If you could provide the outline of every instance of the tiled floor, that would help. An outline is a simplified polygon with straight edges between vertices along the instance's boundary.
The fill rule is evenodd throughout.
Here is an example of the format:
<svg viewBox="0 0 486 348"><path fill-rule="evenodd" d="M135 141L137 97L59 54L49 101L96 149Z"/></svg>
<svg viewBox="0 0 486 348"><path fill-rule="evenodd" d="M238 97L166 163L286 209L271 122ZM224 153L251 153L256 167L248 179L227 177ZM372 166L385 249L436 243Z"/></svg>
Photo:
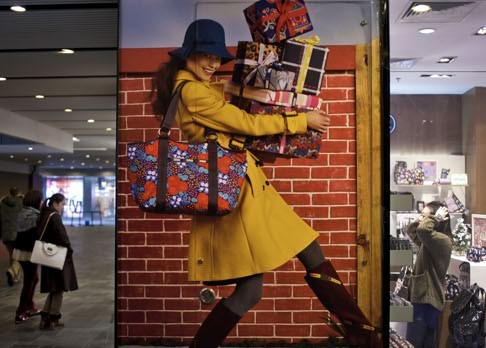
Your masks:
<svg viewBox="0 0 486 348"><path fill-rule="evenodd" d="M5 271L7 266L3 243L0 246L2 250L0 257L0 348L19 348L34 347L41 348L114 347L114 269L115 231L114 226L67 227L74 251L74 261L80 289L74 292L65 293L62 311L65 328L47 332L38 330L39 317L35 317L21 324L15 325L14 320L15 311L17 306L21 288L20 283L10 288L6 283ZM39 294L39 285L35 297L35 301L38 307L42 307L46 294Z"/></svg>

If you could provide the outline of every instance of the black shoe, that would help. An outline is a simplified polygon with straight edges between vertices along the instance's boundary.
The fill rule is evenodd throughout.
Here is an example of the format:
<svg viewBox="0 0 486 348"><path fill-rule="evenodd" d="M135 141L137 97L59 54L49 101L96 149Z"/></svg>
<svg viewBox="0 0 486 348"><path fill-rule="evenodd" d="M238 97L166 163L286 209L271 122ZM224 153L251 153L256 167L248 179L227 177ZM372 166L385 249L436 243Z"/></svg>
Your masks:
<svg viewBox="0 0 486 348"><path fill-rule="evenodd" d="M19 324L29 319L30 317L25 313L17 313L15 317L15 324Z"/></svg>

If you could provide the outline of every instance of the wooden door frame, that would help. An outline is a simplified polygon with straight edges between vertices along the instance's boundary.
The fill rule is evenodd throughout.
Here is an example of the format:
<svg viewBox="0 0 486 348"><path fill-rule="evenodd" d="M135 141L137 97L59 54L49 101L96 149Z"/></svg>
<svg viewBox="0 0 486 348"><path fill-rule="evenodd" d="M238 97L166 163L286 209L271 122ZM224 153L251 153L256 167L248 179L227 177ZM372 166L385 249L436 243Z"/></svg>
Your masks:
<svg viewBox="0 0 486 348"><path fill-rule="evenodd" d="M357 195L357 281L358 286L357 295L358 304L374 326L382 327L382 299L383 295L382 276L382 197L383 193L382 182L383 169L382 158L382 140L380 62L379 40L375 38L370 45L356 45L356 119Z"/></svg>

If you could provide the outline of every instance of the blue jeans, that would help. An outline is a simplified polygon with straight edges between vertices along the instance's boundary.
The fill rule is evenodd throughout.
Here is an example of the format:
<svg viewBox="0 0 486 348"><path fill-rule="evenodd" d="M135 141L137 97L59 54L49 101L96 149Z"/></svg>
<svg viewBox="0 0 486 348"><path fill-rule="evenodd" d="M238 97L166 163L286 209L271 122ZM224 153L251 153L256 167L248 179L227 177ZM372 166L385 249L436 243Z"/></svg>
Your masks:
<svg viewBox="0 0 486 348"><path fill-rule="evenodd" d="M428 304L423 304L413 303L414 309L414 321L407 324L407 332L406 339L416 348L436 348L436 340L437 328L441 312L434 307Z"/></svg>

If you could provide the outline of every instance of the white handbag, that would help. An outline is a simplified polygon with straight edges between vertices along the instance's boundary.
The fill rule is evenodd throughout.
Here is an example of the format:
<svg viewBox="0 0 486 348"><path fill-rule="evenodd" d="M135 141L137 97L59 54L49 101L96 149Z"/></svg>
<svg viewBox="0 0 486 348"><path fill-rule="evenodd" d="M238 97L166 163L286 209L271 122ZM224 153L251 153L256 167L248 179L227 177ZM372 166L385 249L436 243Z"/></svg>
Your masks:
<svg viewBox="0 0 486 348"><path fill-rule="evenodd" d="M57 213L53 213L49 215L47 220L42 233L39 239L35 241L35 243L30 261L34 263L60 270L63 269L67 253L67 248L53 244L41 241L49 221L52 215Z"/></svg>

